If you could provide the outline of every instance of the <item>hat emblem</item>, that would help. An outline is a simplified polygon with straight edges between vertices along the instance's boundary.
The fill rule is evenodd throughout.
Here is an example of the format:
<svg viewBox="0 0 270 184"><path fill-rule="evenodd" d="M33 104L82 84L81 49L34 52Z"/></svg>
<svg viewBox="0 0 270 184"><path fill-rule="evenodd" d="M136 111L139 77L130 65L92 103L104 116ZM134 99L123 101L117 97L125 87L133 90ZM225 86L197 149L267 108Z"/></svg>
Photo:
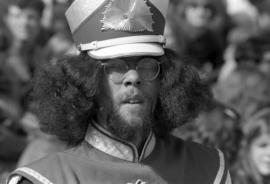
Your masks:
<svg viewBox="0 0 270 184"><path fill-rule="evenodd" d="M154 22L152 17L153 15L150 10L150 7L146 4L146 0L110 0L109 4L106 7L104 13L103 11L104 16L102 20L101 21L103 24L101 29L104 31L109 30L109 29L118 31L135 32L141 32L146 30L147 31L153 32L153 28L152 26Z"/></svg>

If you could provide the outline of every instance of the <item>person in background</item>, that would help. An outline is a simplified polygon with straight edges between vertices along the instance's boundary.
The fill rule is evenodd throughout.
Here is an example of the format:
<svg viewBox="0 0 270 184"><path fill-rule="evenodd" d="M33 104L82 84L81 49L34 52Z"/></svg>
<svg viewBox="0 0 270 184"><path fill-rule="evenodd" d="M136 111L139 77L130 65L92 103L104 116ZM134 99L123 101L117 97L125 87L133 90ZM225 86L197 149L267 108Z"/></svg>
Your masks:
<svg viewBox="0 0 270 184"><path fill-rule="evenodd" d="M257 23L255 27L256 28L256 32L247 39L247 40L240 43L236 47L235 55L236 59L236 62L238 62L237 54L239 53L243 56L247 58L247 60L252 61L256 64L254 65L259 68L264 72L269 75L270 69L270 48L269 50L270 42L270 38L269 40L270 34L270 1L268 0L259 0L261 1L248 0L256 7L258 14L257 19Z"/></svg>
<svg viewBox="0 0 270 184"><path fill-rule="evenodd" d="M263 33L268 32L266 33L270 34L270 1L268 0L258 0L260 1L253 0L249 0L256 8L258 13L257 20L257 28L259 33Z"/></svg>
<svg viewBox="0 0 270 184"><path fill-rule="evenodd" d="M245 119L246 122L243 128L244 136L240 150L239 157L236 165L233 171L232 170L233 176L233 184L270 184L270 107L264 107L251 116Z"/></svg>
<svg viewBox="0 0 270 184"><path fill-rule="evenodd" d="M73 43L72 36L70 33L68 25L65 18L64 13L68 6L66 3L61 3L57 4L53 4L52 13L51 29L53 33L52 37L50 38L45 46L45 54L46 60L52 62L56 62L57 58L61 57L62 55L73 54L77 54L77 50Z"/></svg>
<svg viewBox="0 0 270 184"><path fill-rule="evenodd" d="M4 15L2 18L4 26L0 28L0 48L2 48L0 51L0 64L11 72L13 79L18 87L20 98L19 99L22 103L22 107L23 111L22 116L25 115L25 119L35 116L28 110L31 109L29 94L32 88L30 82L34 74L35 69L43 62L42 46L44 43L40 38L46 37L43 33L40 21L44 7L43 1L39 0L13 0L7 1L5 0L6 4ZM32 122L35 124L37 122Z"/></svg>
<svg viewBox="0 0 270 184"><path fill-rule="evenodd" d="M270 0L249 0L252 5L254 6L257 11L254 21L252 23L244 25L239 25L235 27L230 32L228 38L228 46L225 52L225 62L222 68L220 73L219 80L222 80L229 76L237 67L240 64L249 64L253 63L257 67L261 68L265 73L269 73L270 69L269 58L269 47L270 39L269 41L270 33ZM245 59L246 61L240 63L239 59ZM239 55L244 57L243 58L239 58Z"/></svg>
<svg viewBox="0 0 270 184"><path fill-rule="evenodd" d="M36 104L31 100L32 85L31 81L34 74L37 70L37 68L42 67L45 62L50 62L51 59L65 53L72 45L70 33L67 33L69 29L64 19L64 9L67 6L60 4L59 6L55 6L55 4L51 4L51 8L53 8L52 17L52 23L51 27L46 27L46 30L42 27L41 22L44 8L44 4L42 0L13 0L9 5L7 9L7 15L4 19L8 29L11 34L11 40L16 40L21 43L22 48L18 48L18 50L23 49L29 49L26 59L20 54L17 55L18 59L16 62L25 67L25 73L28 73L28 77L23 81L23 85L28 88L23 94L22 100L28 102L24 108L25 113L22 116L20 122L28 135L28 144L18 160L17 166L24 165L39 159L51 153L66 149L66 145L53 137L40 132L39 121L34 112ZM14 7L18 9L18 11L14 13L12 11ZM16 26L21 26L21 30L16 29ZM7 63L9 66L9 61L14 62L12 57ZM43 34L45 30L47 34ZM25 51L23 50L20 53Z"/></svg>
<svg viewBox="0 0 270 184"><path fill-rule="evenodd" d="M36 57L40 54L39 50L44 42L40 42L41 37L47 37L44 35L39 35L42 33L41 20L42 13L44 8L44 3L40 0L11 0L6 3L5 11L4 15L2 19L4 26L0 30L1 39L6 41L0 43L2 50L0 51L1 55L5 55L6 60L1 59L1 63L3 63L10 67L14 71L14 75L15 75L23 81L29 81L33 75L33 71L36 63L35 62Z"/></svg>
<svg viewBox="0 0 270 184"><path fill-rule="evenodd" d="M73 147L65 151L53 154L32 163L19 168L12 172L7 180L8 184L45 183L55 183L59 184L70 183L137 183L172 183L207 184L211 183L230 184L230 176L227 163L222 151L195 143L186 142L171 135L172 129L192 120L205 106L212 97L208 86L202 81L194 68L182 65L171 51L164 49L165 39L163 35L165 24L165 18L169 0L148 1L140 0L131 1L115 0L110 1L96 0L75 0L67 10L66 15L75 43L80 50L80 55L70 56L62 58L53 65L49 64L38 72L34 84L34 99L38 105L37 112L43 130L56 136Z"/></svg>
<svg viewBox="0 0 270 184"><path fill-rule="evenodd" d="M225 79L220 81L213 86L213 90L215 98L223 103L233 108L238 112L241 117L247 117L255 112L259 108L258 105L263 106L268 106L270 103L270 87L269 85L270 81L269 74L264 73L258 68L251 65L240 65ZM242 120L241 123L245 123Z"/></svg>
<svg viewBox="0 0 270 184"><path fill-rule="evenodd" d="M235 52L235 58L237 65L250 65L256 68L257 68L263 72L267 75L269 75L270 73L270 31L269 34L261 34L254 36L251 37L245 41L241 42L236 45Z"/></svg>
<svg viewBox="0 0 270 184"><path fill-rule="evenodd" d="M2 184L4 175L11 171L15 166L21 155L28 143L28 132L26 127L38 127L36 119L28 117L34 117L33 113L29 113L30 105L28 101L31 88L30 81L33 75L36 61L40 62L40 48L43 43L41 42L40 35L42 31L40 21L44 5L41 0L1 0L1 10L0 45L0 56L1 74L0 78L1 83L0 106L0 146L1 172L3 176L0 178ZM25 126L25 124L29 125L31 126Z"/></svg>
<svg viewBox="0 0 270 184"><path fill-rule="evenodd" d="M42 0L4 0L6 6L3 18L3 27L1 27L0 33L0 49L0 65L7 70L12 79L13 85L16 86L16 97L13 101L17 106L10 106L15 108L14 111L16 111L15 107L19 106L18 108L20 112L15 122L13 121L16 125L22 127L27 136L27 141L28 145L26 148L26 143L21 145L13 144L9 144L9 147L15 147L19 148L23 145L26 149L22 154L22 150L20 150L20 155L17 155L16 160L20 162L17 164L25 164L40 158L49 152L53 152L56 148L55 144L57 144L57 151L61 148L56 140L54 141L41 133L39 128L39 121L34 112L35 105L31 100L32 85L31 81L33 76L37 69L43 65L45 61L44 46L48 39L47 34L45 34L41 24L41 20L44 8L44 4ZM5 150L7 155L11 156L7 149L8 141L1 148L1 150Z"/></svg>
<svg viewBox="0 0 270 184"><path fill-rule="evenodd" d="M256 34L250 35L246 38L238 41L230 45L226 50L227 50L225 55L226 61L221 70L219 77L219 81L228 80L225 78L230 78L230 77L238 67L246 67L244 66L256 68L261 71L267 75L269 75L270 69L270 47L269 49L270 43L270 32L261 32Z"/></svg>
<svg viewBox="0 0 270 184"><path fill-rule="evenodd" d="M237 158L238 151L240 143L242 136L242 132L240 122L240 117L236 111L215 100L214 100L205 111L200 113L198 117L193 122L180 127L174 130L173 134L178 137L180 137L186 140L197 142L206 145L210 147L214 147L222 150L224 153L228 161L230 167L234 164Z"/></svg>
<svg viewBox="0 0 270 184"><path fill-rule="evenodd" d="M226 35L229 28L229 22L226 15L225 5L219 0L185 0L181 1L173 1L170 7L171 9L168 18L168 29L172 37L168 41L170 45L167 46L181 55L188 57L187 63L193 65L198 68L203 76L206 75L212 83L214 82L217 76L219 70L223 63L223 53L226 43Z"/></svg>
<svg viewBox="0 0 270 184"><path fill-rule="evenodd" d="M13 77L6 67L0 67L0 151L0 183L3 184L8 173L14 169L19 158L25 148L27 144L27 135L20 123L20 118L22 111L22 109L18 99L18 91L17 87L12 78Z"/></svg>

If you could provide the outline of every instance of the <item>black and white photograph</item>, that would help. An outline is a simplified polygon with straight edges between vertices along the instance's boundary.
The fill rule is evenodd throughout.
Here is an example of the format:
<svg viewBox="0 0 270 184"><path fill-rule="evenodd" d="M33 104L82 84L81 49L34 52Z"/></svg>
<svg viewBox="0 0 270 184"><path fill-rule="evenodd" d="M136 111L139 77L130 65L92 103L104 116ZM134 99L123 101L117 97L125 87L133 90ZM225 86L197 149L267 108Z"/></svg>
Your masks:
<svg viewBox="0 0 270 184"><path fill-rule="evenodd" d="M270 184L270 0L0 0L0 184Z"/></svg>

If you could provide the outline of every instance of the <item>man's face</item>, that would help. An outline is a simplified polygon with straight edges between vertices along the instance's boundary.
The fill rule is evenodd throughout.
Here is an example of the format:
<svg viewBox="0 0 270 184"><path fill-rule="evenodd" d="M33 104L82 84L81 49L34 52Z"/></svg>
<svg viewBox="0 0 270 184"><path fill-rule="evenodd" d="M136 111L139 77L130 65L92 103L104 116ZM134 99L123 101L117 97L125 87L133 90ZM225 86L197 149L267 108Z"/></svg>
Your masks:
<svg viewBox="0 0 270 184"><path fill-rule="evenodd" d="M107 61L104 67L104 76L101 93L98 98L99 105L105 113L107 117L107 121L111 121L115 127L121 128L126 127L129 129L143 128L147 123L151 125L152 114L156 104L159 87L159 80L158 76L159 72L159 66L158 61L150 57L132 57L128 58L114 59ZM146 79L152 79L150 80L144 80Z"/></svg>
<svg viewBox="0 0 270 184"><path fill-rule="evenodd" d="M40 30L40 16L36 10L29 8L21 9L17 6L13 5L9 7L5 20L6 24L12 35L15 40L20 41L31 41L35 40Z"/></svg>
<svg viewBox="0 0 270 184"><path fill-rule="evenodd" d="M250 151L251 153L251 158L255 165L261 175L266 176L270 176L270 135L264 134L262 135L256 139L255 140L251 145Z"/></svg>

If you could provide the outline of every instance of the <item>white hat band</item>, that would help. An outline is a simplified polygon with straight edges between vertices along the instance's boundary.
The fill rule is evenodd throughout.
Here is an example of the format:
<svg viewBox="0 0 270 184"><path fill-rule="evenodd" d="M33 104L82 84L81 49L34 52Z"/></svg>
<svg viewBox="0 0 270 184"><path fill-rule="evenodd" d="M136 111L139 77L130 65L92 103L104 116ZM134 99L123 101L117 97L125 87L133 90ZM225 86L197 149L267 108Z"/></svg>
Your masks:
<svg viewBox="0 0 270 184"><path fill-rule="evenodd" d="M164 36L162 35L144 35L142 36L135 36L123 37L119 38L111 39L100 41L94 41L90 43L82 44L81 44L78 46L80 51L93 50L113 46L125 44L140 43L158 43L165 44L166 40Z"/></svg>

